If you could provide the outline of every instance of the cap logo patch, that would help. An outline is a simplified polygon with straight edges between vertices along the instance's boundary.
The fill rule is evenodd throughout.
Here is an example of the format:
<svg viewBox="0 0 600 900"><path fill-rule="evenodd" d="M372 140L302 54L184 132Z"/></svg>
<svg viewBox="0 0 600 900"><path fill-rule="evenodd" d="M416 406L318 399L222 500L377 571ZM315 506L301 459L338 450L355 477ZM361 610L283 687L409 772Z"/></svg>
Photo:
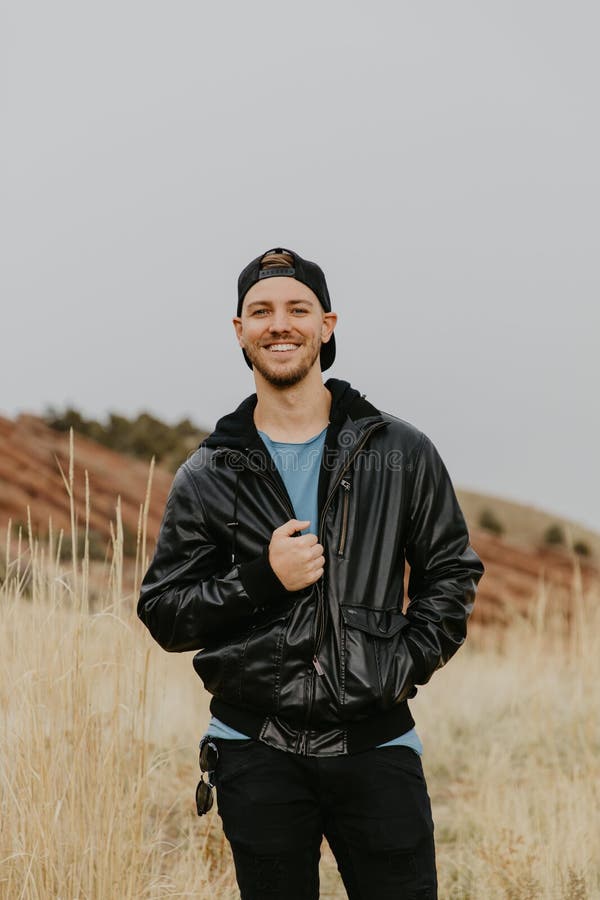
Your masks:
<svg viewBox="0 0 600 900"><path fill-rule="evenodd" d="M277 267L273 268L264 269L259 271L259 279L277 276L285 276L294 277L295 273L295 267Z"/></svg>

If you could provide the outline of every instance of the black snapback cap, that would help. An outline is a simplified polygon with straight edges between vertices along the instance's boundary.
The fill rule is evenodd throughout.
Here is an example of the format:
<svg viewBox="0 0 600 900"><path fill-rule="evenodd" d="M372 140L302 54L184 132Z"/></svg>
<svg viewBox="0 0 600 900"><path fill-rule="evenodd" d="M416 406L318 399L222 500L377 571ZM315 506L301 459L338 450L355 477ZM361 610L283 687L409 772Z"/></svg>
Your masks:
<svg viewBox="0 0 600 900"><path fill-rule="evenodd" d="M259 281L271 277L292 277L309 287L317 297L326 313L331 311L331 302L324 274L321 268L315 263L304 259L295 252L286 248L272 248L251 261L241 272L238 279L238 293L237 316L241 315L242 306L245 295L252 286ZM288 253L293 259L292 265L264 269L260 268L262 260L268 253ZM336 351L333 332L328 342L322 344L320 355L321 371L326 370L334 363ZM246 354L242 349L247 365L253 368Z"/></svg>

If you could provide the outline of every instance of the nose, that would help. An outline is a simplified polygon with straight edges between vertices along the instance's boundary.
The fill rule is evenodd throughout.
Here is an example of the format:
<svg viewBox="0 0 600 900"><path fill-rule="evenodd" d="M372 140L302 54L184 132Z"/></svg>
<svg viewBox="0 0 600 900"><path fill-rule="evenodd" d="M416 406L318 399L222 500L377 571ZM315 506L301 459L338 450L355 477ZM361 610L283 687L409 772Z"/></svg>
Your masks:
<svg viewBox="0 0 600 900"><path fill-rule="evenodd" d="M280 308L274 310L269 327L270 332L279 334L291 331L290 324L290 315L286 308Z"/></svg>

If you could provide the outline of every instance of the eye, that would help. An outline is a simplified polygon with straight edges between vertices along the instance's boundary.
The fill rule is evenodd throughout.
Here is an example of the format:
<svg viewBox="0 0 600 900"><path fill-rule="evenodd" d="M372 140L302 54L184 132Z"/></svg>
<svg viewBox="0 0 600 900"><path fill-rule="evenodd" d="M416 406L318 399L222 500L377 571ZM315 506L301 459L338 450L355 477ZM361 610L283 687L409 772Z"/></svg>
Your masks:
<svg viewBox="0 0 600 900"><path fill-rule="evenodd" d="M260 308L253 311L252 316L256 317L257 316L262 316L260 315L265 314L269 311L265 308Z"/></svg>
<svg viewBox="0 0 600 900"><path fill-rule="evenodd" d="M307 309L302 307L295 307L294 309L293 307L293 312L296 316L296 314L302 315L307 313Z"/></svg>

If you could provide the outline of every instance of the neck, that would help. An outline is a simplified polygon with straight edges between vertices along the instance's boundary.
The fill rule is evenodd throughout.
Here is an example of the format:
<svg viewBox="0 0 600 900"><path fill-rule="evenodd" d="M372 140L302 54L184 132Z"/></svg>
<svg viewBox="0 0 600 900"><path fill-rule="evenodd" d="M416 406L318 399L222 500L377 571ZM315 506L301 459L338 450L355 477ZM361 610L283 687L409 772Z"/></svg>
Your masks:
<svg viewBox="0 0 600 900"><path fill-rule="evenodd" d="M266 381L259 373L255 371L257 402L254 412L254 422L257 429L264 432L273 440L285 442L302 442L318 434L328 425L332 398L328 389L324 386L319 366L315 365L301 382L291 387L279 388Z"/></svg>

